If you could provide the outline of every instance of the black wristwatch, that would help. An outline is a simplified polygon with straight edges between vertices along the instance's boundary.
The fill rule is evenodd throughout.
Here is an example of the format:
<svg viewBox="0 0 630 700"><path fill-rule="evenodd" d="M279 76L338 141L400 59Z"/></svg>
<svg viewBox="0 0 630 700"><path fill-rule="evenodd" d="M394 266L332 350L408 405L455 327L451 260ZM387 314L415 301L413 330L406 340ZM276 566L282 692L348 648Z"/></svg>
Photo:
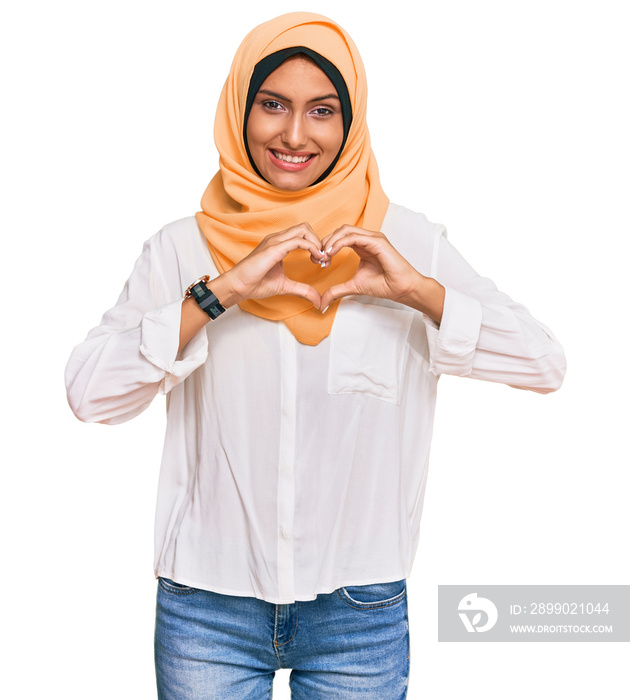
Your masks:
<svg viewBox="0 0 630 700"><path fill-rule="evenodd" d="M213 320L227 310L221 305L217 298L206 285L210 279L209 275L204 275L189 286L185 293L184 298L188 298L193 297L202 310Z"/></svg>

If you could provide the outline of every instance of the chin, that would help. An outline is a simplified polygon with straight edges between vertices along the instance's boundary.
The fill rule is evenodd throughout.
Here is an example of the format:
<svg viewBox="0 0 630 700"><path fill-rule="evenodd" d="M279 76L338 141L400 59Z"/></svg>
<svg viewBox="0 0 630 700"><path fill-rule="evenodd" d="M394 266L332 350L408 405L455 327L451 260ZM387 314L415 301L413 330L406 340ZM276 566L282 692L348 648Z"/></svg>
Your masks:
<svg viewBox="0 0 630 700"><path fill-rule="evenodd" d="M293 192L305 189L310 186L311 182L305 184L291 183L276 183L278 184L272 183L273 185L279 189Z"/></svg>
<svg viewBox="0 0 630 700"><path fill-rule="evenodd" d="M318 174L312 178L308 178L274 177L264 173L262 173L265 178L270 184L279 189L293 192L308 188L319 176Z"/></svg>

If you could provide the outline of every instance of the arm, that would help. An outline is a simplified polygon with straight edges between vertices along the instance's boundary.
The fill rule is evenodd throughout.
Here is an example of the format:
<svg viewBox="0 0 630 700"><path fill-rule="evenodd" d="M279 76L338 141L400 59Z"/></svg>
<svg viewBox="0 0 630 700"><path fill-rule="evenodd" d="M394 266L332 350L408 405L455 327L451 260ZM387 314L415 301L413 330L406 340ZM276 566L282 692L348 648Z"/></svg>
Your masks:
<svg viewBox="0 0 630 700"><path fill-rule="evenodd" d="M282 261L292 251L299 249L309 251L313 264L321 264L321 243L308 224L301 224L278 233L269 235L245 258L228 271L211 281L212 291L226 309L247 299L261 299L276 295L295 295L306 299L320 309L321 299L319 292L309 285L286 278ZM210 320L206 313L200 309L194 299L186 299L182 305L179 345L180 351Z"/></svg>
<svg viewBox="0 0 630 700"><path fill-rule="evenodd" d="M436 376L443 373L489 380L544 393L555 390L561 385L566 366L562 349L548 329L534 319L525 308L497 290L491 281L479 276L441 234L436 242L434 278L419 273L391 244L383 234L346 226L322 241L329 259L345 246L352 247L362 259L354 279L324 292L322 305L350 294L358 294L390 299L423 312L431 356L431 370Z"/></svg>
<svg viewBox="0 0 630 700"><path fill-rule="evenodd" d="M360 263L356 273L351 280L327 289L322 298L322 305L325 309L334 300L352 294L364 295L390 299L420 311L439 325L442 318L445 295L445 288L434 279L421 274L393 247L384 234L344 225L334 233L323 240L322 245L326 253L325 261L329 263L330 259L344 247L351 247L360 256Z"/></svg>
<svg viewBox="0 0 630 700"><path fill-rule="evenodd" d="M86 422L120 423L132 418L146 409L158 392L167 393L204 363L208 354L208 334L199 332L210 319L192 299L183 301L183 289L195 279L181 279L190 265L180 265L173 241L161 233L147 242L116 305L104 315L100 325L91 331L84 342L74 348L66 368L66 384L69 404L77 417ZM320 241L308 226L302 225L268 237L246 258L229 271L211 281L210 286L226 308L248 298L260 298L277 294L294 294L306 298L319 308L321 297L314 288L285 278L282 261L290 251L300 248L310 251L313 262L320 264Z"/></svg>
<svg viewBox="0 0 630 700"><path fill-rule="evenodd" d="M532 317L527 309L497 289L492 281L478 275L442 234L438 241L436 275L447 289L443 319L439 329L425 319L431 352L431 369L436 374L444 373L504 383L517 388L528 389L541 393L547 393L560 389L566 369L566 361L562 348L549 329Z"/></svg>
<svg viewBox="0 0 630 700"><path fill-rule="evenodd" d="M178 358L177 335L179 331L181 311L181 287L177 254L168 236L163 231L147 241L115 306L104 314L99 326L91 330L86 339L74 348L66 367L65 377L69 404L77 417L86 422L120 423L130 419L145 410L159 391L165 393L187 376L204 361L207 355L207 346L202 334Z"/></svg>

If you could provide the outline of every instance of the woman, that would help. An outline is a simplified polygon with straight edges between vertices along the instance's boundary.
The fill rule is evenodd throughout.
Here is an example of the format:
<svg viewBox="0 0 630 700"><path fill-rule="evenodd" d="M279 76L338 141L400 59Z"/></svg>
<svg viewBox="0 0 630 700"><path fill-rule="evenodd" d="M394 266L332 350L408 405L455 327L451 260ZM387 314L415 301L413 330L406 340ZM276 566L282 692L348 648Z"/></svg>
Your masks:
<svg viewBox="0 0 630 700"><path fill-rule="evenodd" d="M405 697L409 662L405 581L417 546L438 376L445 373L496 381L544 393L559 388L564 372L563 352L548 330L469 267L446 240L444 228L390 202L382 191L365 121L366 81L360 57L349 36L333 22L317 15L294 12L254 28L239 48L220 99L214 131L221 167L202 197L202 212L165 227L147 243L118 302L73 353L67 368L68 400L79 419L114 424L135 417L159 391L168 395L168 420L157 505L155 573L159 579L156 630L156 666L160 698L269 698L274 670L292 667L291 687L295 698Z"/></svg>

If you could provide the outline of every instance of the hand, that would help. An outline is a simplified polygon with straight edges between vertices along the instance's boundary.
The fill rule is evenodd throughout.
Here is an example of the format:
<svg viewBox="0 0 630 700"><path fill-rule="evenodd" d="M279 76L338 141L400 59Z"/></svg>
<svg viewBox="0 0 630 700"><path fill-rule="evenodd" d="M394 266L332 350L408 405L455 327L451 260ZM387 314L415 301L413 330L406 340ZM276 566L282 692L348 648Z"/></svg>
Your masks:
<svg viewBox="0 0 630 700"><path fill-rule="evenodd" d="M300 249L309 251L312 263L321 264L323 255L320 240L308 224L301 224L281 232L269 235L246 257L229 270L212 280L211 289L226 309L247 299L260 299L281 294L289 294L298 296L307 300L321 310L321 294L310 285L289 279L284 272L283 260L290 252ZM209 316L201 309L192 297L182 303L179 340L179 351L183 348L197 332L209 322Z"/></svg>
<svg viewBox="0 0 630 700"><path fill-rule="evenodd" d="M292 295L304 298L316 307L321 309L321 297L319 292L310 285L290 279L285 274L283 261L290 252L300 249L310 252L312 263L320 264L322 257L321 242L308 223L303 223L280 232L268 235L261 242L250 254L221 276L221 286L228 286L220 298L223 305L231 306L247 299L260 299L276 295ZM217 283L213 282L213 290Z"/></svg>
<svg viewBox="0 0 630 700"><path fill-rule="evenodd" d="M321 308L325 309L334 300L353 294L370 296L389 299L409 306L423 312L439 324L442 316L445 292L444 288L434 280L419 273L391 244L384 234L348 225L344 225L332 234L323 239L322 248L325 252L327 262L344 247L351 247L360 258L359 266L354 276L348 281L331 287L322 294Z"/></svg>

